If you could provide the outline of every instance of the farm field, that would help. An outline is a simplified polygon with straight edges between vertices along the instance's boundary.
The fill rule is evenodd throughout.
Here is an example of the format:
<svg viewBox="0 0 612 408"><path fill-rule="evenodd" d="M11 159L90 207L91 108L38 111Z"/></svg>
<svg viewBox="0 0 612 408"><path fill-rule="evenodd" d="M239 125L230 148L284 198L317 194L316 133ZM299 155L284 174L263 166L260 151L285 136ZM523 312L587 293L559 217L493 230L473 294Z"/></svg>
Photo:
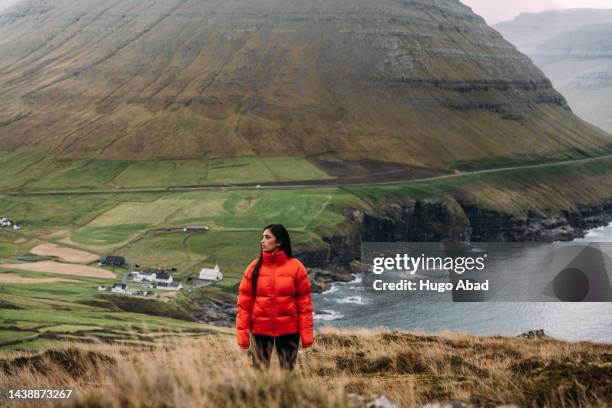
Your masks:
<svg viewBox="0 0 612 408"><path fill-rule="evenodd" d="M86 277L71 277L67 279L56 274L19 271L15 272L2 268L0 272L0 349L19 349L26 350L51 347L70 341L97 343L138 344L144 345L178 338L197 337L215 332L221 334L228 333L228 329L165 316L176 315L180 310L173 304L157 300L147 300L151 305L151 312L159 315L128 312L117 307L113 302L113 295L108 294L100 295L97 288L101 284L108 284L108 280Z"/></svg>
<svg viewBox="0 0 612 408"><path fill-rule="evenodd" d="M0 164L6 177L0 178L0 191L5 190L34 191L60 189L91 189L163 187L189 185L224 184L254 182L288 181L314 179L327 179L332 178L302 157L269 157L249 156L227 157L206 157L196 160L152 160L148 161L67 159L26 153L0 151Z"/></svg>
<svg viewBox="0 0 612 408"><path fill-rule="evenodd" d="M71 248L63 247L50 243L44 243L46 244L41 244L31 249L30 252L35 255L48 256L52 256L57 257L64 261L69 262L87 264L95 261L99 259L98 255Z"/></svg>
<svg viewBox="0 0 612 408"><path fill-rule="evenodd" d="M100 278L113 279L116 277L114 273L100 268L88 267L90 266L63 263L52 261L40 261L36 262L32 262L16 264L0 264L1 267L8 269L15 269L39 272L48 272L65 275L83 276Z"/></svg>
<svg viewBox="0 0 612 408"><path fill-rule="evenodd" d="M258 255L261 228L270 223L284 223L290 231L295 252L327 248L324 238L338 234L348 213L354 211L375 211L381 204L404 203L410 200L457 199L477 202L484 207L508 212L566 207L569 200L575 203L596 201L612 188L612 160L461 176L447 179L379 185L290 189L226 189L184 192L50 195L0 195L0 214L23 224L21 231L0 230L0 323L4 346L12 348L45 346L57 340L56 335L66 339L92 339L107 336L122 341L147 341L125 333L132 326L146 331L151 328L175 328L185 335L209 327L189 320L194 301L211 296L234 297L245 266ZM185 284L203 267L211 268L217 263L224 276L224 280L189 293L165 293L161 299L142 299L144 303L126 304L98 292L98 286L120 282L127 268L100 268L108 277L60 274L47 266L84 267L90 266L64 262L79 251L98 256L113 254L124 256L129 263L145 267L176 268L175 281ZM209 225L209 232L184 232L183 227L190 224ZM47 265L37 271L26 271L17 266L29 265ZM63 331L66 325L82 328L71 333ZM46 327L56 327L49 333L40 332ZM92 258L78 258L83 263Z"/></svg>

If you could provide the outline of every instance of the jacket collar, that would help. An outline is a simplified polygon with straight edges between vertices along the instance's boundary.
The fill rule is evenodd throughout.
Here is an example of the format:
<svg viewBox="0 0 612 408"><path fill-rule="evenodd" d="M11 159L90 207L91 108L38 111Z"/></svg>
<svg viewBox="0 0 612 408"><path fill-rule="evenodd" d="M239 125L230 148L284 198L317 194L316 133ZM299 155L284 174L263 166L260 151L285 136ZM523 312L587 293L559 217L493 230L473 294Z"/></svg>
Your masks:
<svg viewBox="0 0 612 408"><path fill-rule="evenodd" d="M288 258L286 254L283 250L279 250L279 251L275 253L263 252L263 257L262 264L268 266L279 266L286 262Z"/></svg>

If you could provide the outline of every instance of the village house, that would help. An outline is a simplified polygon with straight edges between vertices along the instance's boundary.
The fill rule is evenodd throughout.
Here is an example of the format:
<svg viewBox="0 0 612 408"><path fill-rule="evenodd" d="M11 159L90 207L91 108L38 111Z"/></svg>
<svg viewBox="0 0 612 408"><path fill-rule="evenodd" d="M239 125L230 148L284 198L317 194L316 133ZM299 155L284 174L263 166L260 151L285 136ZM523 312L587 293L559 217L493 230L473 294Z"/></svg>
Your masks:
<svg viewBox="0 0 612 408"><path fill-rule="evenodd" d="M121 256L107 256L103 258L98 262L98 265L106 265L119 266L123 266L125 263L125 258Z"/></svg>
<svg viewBox="0 0 612 408"><path fill-rule="evenodd" d="M223 279L223 275L220 271L218 264L215 264L215 267L211 269L209 268L202 268L199 273L199 279L201 280L218 281L222 279Z"/></svg>
<svg viewBox="0 0 612 408"><path fill-rule="evenodd" d="M135 291L135 289L131 288L129 288L127 284L123 284L117 283L113 285L111 291L111 292L116 293L120 293L132 295Z"/></svg>
<svg viewBox="0 0 612 408"><path fill-rule="evenodd" d="M163 282L165 283L158 283L157 286L158 289L168 290L173 291L177 291L182 289L183 288L182 284L180 284L175 282L169 283L167 283Z"/></svg>
<svg viewBox="0 0 612 408"><path fill-rule="evenodd" d="M156 276L155 282L159 285L160 284L165 284L170 285L173 281L173 280L172 276L168 273L164 271L160 272Z"/></svg>
<svg viewBox="0 0 612 408"><path fill-rule="evenodd" d="M156 281L156 273L152 272L148 273L144 272L136 272L133 279L134 282L147 282L152 283Z"/></svg>
<svg viewBox="0 0 612 408"><path fill-rule="evenodd" d="M21 228L21 226L15 222L11 220L6 217L1 217L0 220L0 228L9 227L13 226L11 227L15 230L17 230Z"/></svg>

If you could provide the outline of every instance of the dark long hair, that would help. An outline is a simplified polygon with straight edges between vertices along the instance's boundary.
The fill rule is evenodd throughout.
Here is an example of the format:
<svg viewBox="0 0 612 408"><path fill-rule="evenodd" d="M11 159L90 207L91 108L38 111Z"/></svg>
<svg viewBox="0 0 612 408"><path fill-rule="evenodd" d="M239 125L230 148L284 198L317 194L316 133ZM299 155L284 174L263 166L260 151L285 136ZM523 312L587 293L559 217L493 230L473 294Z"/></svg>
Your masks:
<svg viewBox="0 0 612 408"><path fill-rule="evenodd" d="M269 229L272 234L281 244L279 248L281 250L283 250L288 258L292 258L292 249L289 234L286 228L281 224L272 224L265 227L262 232ZM259 273L263 260L263 251L260 247L260 255L252 274L252 282L253 292L256 296L256 290L258 277Z"/></svg>

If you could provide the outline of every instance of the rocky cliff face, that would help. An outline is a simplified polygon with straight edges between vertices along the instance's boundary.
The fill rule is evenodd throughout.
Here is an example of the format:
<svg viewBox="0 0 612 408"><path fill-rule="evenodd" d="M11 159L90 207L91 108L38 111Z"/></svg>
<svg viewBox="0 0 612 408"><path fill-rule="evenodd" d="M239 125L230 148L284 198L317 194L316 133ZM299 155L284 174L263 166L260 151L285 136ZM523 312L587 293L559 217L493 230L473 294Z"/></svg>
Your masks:
<svg viewBox="0 0 612 408"><path fill-rule="evenodd" d="M552 81L554 85L566 98L576 115L612 133L612 111L609 106L612 95L612 10L568 10L561 12L549 12L534 14L524 14L512 21L498 24L494 27L509 41L516 45L519 50L529 55Z"/></svg>
<svg viewBox="0 0 612 408"><path fill-rule="evenodd" d="M271 1L133 0L102 2L91 0L24 0L0 14L0 141L5 149L18 149L71 157L138 159L277 154L353 160L368 159L424 166L453 166L454 161L526 155L562 155L576 148L593 155L608 150L611 138L573 117L565 101L538 68L458 0L333 0Z"/></svg>
<svg viewBox="0 0 612 408"><path fill-rule="evenodd" d="M356 269L350 263L361 258L361 242L439 242L443 241L500 242L542 242L565 241L584 236L585 230L609 224L612 220L612 199L605 200L595 205L578 205L574 211L565 211L544 215L529 211L523 215L519 215L490 210L474 204L448 198L437 200L417 200L399 204L383 204L376 212L362 211L353 211L347 215L345 228L338 234L325 238L328 248L316 251L306 251L299 255L309 267L314 267L313 278L315 290L323 290L328 282L335 280L346 280L351 271ZM324 268L337 276L325 277L316 268Z"/></svg>

